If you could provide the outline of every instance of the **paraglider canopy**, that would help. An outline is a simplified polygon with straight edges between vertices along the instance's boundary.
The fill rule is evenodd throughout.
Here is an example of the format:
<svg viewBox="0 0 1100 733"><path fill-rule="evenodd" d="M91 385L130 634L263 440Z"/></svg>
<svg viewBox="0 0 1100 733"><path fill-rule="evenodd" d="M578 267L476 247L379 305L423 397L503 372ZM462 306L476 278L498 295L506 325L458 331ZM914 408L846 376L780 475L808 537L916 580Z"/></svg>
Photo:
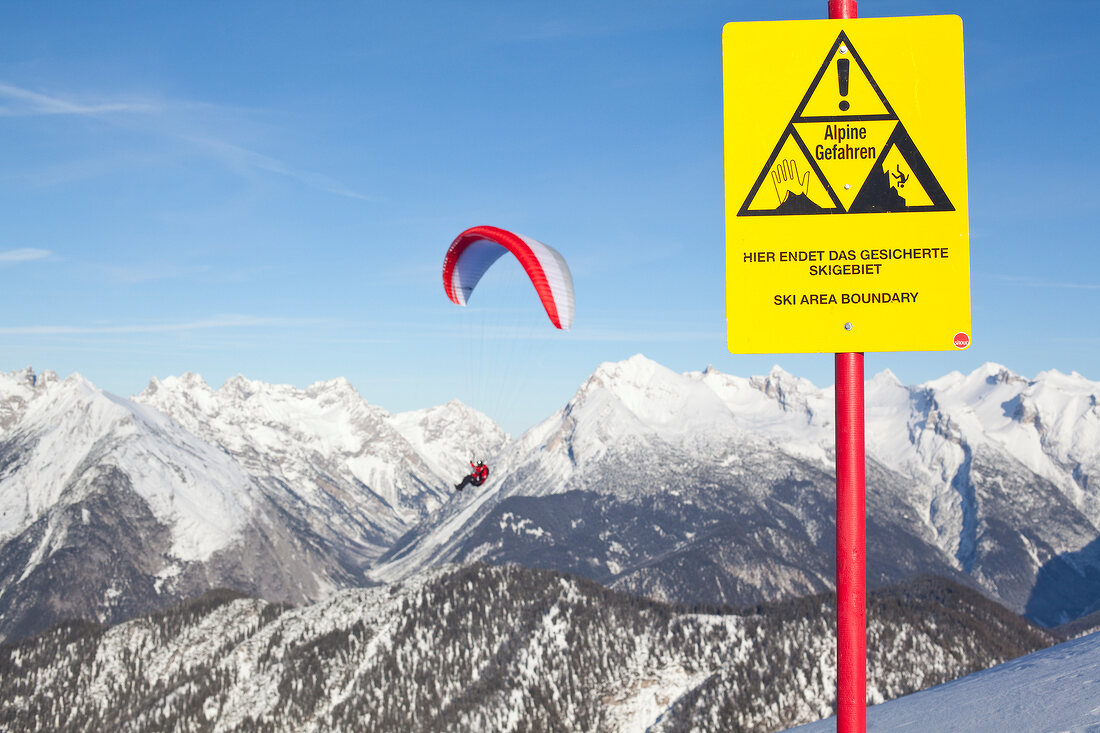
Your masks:
<svg viewBox="0 0 1100 733"><path fill-rule="evenodd" d="M542 242L492 226L477 226L462 232L452 243L445 256L443 270L443 282L448 297L457 305L465 305L475 287L490 266L506 253L514 255L530 279L551 322L559 329L568 330L572 326L575 307L572 277L566 262L559 252Z"/></svg>

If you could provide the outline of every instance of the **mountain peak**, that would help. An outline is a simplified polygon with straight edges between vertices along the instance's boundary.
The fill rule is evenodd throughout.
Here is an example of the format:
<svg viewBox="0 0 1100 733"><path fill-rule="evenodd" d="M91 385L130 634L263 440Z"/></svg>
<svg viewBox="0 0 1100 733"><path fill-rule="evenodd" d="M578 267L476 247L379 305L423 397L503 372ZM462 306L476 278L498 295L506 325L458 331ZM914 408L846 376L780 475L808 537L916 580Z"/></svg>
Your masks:
<svg viewBox="0 0 1100 733"><path fill-rule="evenodd" d="M1016 374L1005 366L992 362L987 362L975 370L975 374L983 375L989 383L1005 383L1028 380Z"/></svg>
<svg viewBox="0 0 1100 733"><path fill-rule="evenodd" d="M1095 388L1095 384L1079 373L1074 370L1068 375L1056 369L1041 371L1036 377L1034 383L1042 383L1066 390L1082 390L1089 391Z"/></svg>
<svg viewBox="0 0 1100 733"><path fill-rule="evenodd" d="M191 371L188 371L178 376L169 376L163 379L152 377L142 394L154 394L162 389L170 391L177 389L188 391L199 389L206 391L211 389L201 375Z"/></svg>
<svg viewBox="0 0 1100 733"><path fill-rule="evenodd" d="M957 370L954 370L942 376L924 383L920 386L925 389L935 392L943 392L951 389L962 383L967 377Z"/></svg>
<svg viewBox="0 0 1100 733"><path fill-rule="evenodd" d="M783 405L787 405L793 396L798 395L805 397L818 394L822 391L808 380L804 378L794 376L775 364L766 377L755 376L750 378L749 384L771 398L777 400Z"/></svg>
<svg viewBox="0 0 1100 733"><path fill-rule="evenodd" d="M327 380L315 382L307 387L303 394L310 398L315 398L326 396L336 399L344 399L356 401L364 401L361 395L346 377L341 376Z"/></svg>
<svg viewBox="0 0 1100 733"><path fill-rule="evenodd" d="M641 354L637 354L623 361L601 363L581 387L571 402L582 400L595 391L601 388L608 389L621 399L640 390L644 392L657 383L681 378L682 376Z"/></svg>
<svg viewBox="0 0 1100 733"><path fill-rule="evenodd" d="M871 381L873 385L880 386L904 386L903 382L888 368L885 368L874 376Z"/></svg>
<svg viewBox="0 0 1100 733"><path fill-rule="evenodd" d="M225 381L219 390L219 392L225 395L231 395L242 400L247 400L259 391L261 387L261 383L249 379L239 374Z"/></svg>
<svg viewBox="0 0 1100 733"><path fill-rule="evenodd" d="M14 379L25 382L33 387L37 378L37 376L32 367L28 365L28 366L21 370L10 372L9 375Z"/></svg>
<svg viewBox="0 0 1100 733"><path fill-rule="evenodd" d="M59 382L57 373L47 370L39 374L29 365L22 369L0 374L0 380L20 389L35 389Z"/></svg>
<svg viewBox="0 0 1100 733"><path fill-rule="evenodd" d="M64 392L76 394L82 397L86 397L105 394L100 388L96 387L93 383L78 372L74 372L61 381L61 388Z"/></svg>
<svg viewBox="0 0 1100 733"><path fill-rule="evenodd" d="M200 374L190 371L185 371L178 379L181 385L189 387L209 387L208 384Z"/></svg>
<svg viewBox="0 0 1100 733"><path fill-rule="evenodd" d="M632 381L637 380L642 380L650 378L655 370L666 368L639 353L632 356L627 359L616 362L604 362L599 365L592 376L611 381L624 380Z"/></svg>

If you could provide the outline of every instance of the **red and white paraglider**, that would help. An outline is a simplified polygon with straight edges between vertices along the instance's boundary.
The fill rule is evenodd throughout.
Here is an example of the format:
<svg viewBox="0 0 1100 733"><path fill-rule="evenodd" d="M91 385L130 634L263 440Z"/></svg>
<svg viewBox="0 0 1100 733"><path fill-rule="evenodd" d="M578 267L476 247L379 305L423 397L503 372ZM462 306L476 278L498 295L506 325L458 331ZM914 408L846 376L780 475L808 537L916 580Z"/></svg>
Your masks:
<svg viewBox="0 0 1100 733"><path fill-rule="evenodd" d="M534 286L550 320L558 329L569 330L573 323L575 304L571 273L562 255L551 247L534 239L491 226L477 226L462 232L452 243L445 256L443 268L443 280L446 293L455 304L465 305L475 287L487 270L504 254L511 253L518 260Z"/></svg>

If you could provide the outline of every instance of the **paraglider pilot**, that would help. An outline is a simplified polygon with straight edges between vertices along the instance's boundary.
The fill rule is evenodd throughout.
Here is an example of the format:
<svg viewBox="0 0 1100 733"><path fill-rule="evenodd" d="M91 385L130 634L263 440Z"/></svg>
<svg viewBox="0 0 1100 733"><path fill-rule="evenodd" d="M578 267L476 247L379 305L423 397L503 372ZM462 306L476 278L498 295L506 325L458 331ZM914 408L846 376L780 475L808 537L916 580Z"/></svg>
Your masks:
<svg viewBox="0 0 1100 733"><path fill-rule="evenodd" d="M455 485L455 489L460 491L467 485L480 486L484 483L488 476L489 470L487 465L485 465L483 461L479 460L475 462L471 460L470 464L473 471L469 475L465 476L459 484Z"/></svg>

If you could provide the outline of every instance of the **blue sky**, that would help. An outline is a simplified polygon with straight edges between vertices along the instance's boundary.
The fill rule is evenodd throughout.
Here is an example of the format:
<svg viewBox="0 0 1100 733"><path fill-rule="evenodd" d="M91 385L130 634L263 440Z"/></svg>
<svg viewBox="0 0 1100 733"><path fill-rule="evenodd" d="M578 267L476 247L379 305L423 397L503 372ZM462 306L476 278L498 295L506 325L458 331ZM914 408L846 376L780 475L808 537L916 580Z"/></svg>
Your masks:
<svg viewBox="0 0 1100 733"><path fill-rule="evenodd" d="M740 376L765 373L775 364L826 387L834 380L831 354L732 356L725 344L721 30L726 21L824 18L827 0L691 2L197 2L7 3L0 7L0 212L0 368L79 372L102 388L128 397L152 378L197 371L216 387L233 375L300 386L344 375L368 401L396 412L459 398L519 433L561 406L598 364L642 353L680 372L713 366ZM1098 102L1100 6L1090 1L916 2L861 0L860 17L953 13L964 18L974 345L966 352L868 353L867 374L889 368L909 384L994 361L1028 377L1050 368L1100 379L1098 220L1100 146L1093 139ZM566 335L545 326L532 289L505 260L490 272L465 310L449 304L439 279L443 253L460 230L479 224L499 225L543 240L563 253L572 267L578 302L575 328Z"/></svg>

